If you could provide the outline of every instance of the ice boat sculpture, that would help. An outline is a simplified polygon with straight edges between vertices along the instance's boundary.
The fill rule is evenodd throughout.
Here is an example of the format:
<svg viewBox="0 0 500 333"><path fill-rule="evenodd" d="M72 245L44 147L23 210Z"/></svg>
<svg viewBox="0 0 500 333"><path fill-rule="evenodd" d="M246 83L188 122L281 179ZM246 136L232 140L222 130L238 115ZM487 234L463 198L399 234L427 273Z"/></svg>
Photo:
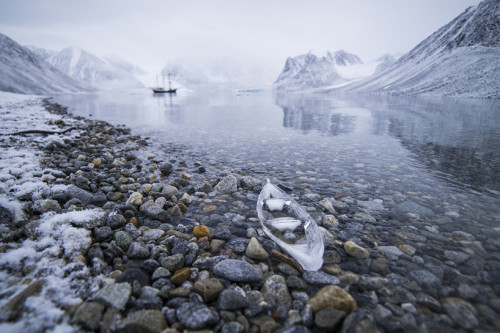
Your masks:
<svg viewBox="0 0 500 333"><path fill-rule="evenodd" d="M262 189L257 202L257 212L264 231L281 248L297 260L297 261L306 271L315 271L321 268L323 262L324 246L323 235L316 223L306 211L290 196L272 184L268 178L267 182Z"/></svg>

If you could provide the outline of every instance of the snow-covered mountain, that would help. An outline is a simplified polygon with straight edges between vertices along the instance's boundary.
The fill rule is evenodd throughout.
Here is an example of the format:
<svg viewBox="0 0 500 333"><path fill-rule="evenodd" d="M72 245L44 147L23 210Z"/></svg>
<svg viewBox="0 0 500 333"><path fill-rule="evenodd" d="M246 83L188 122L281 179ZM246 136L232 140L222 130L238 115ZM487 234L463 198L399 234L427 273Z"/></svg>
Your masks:
<svg viewBox="0 0 500 333"><path fill-rule="evenodd" d="M41 58L45 60L46 60L51 56L56 54L58 52L50 50L31 45L29 45L23 46L28 49L35 54Z"/></svg>
<svg viewBox="0 0 500 333"><path fill-rule="evenodd" d="M389 68L396 63L397 60L393 55L389 54L385 54L375 61L379 63L378 64L375 70L374 74L377 74L382 72Z"/></svg>
<svg viewBox="0 0 500 333"><path fill-rule="evenodd" d="M310 88L322 87L328 85L346 82L347 80L338 73L336 67L336 60L330 53L325 57L319 57L311 53L310 53L294 57L290 57L287 59L283 70L275 82L274 87L279 90L300 90Z"/></svg>
<svg viewBox="0 0 500 333"><path fill-rule="evenodd" d="M329 91L381 94L406 95L436 95L484 98L500 98L500 0L485 0L476 6L470 7L449 23L441 28L404 55L392 66L365 80Z"/></svg>
<svg viewBox="0 0 500 333"><path fill-rule="evenodd" d="M84 82L100 90L133 89L137 89L145 87L133 76L142 70L128 63L124 60L116 58L106 59L98 57L82 49L73 47L68 47L56 53L47 53L48 57L46 59L53 67L73 78Z"/></svg>
<svg viewBox="0 0 500 333"><path fill-rule="evenodd" d="M0 73L0 90L10 92L30 94L41 94L70 93L86 91L92 91L93 89L84 83L76 81L65 74L53 68L37 54L22 46L5 35L0 34Z"/></svg>
<svg viewBox="0 0 500 333"><path fill-rule="evenodd" d="M332 61L333 61L339 66L346 66L360 64L364 64L361 60L357 55L351 54L342 49L333 53L333 54L329 51L327 51L327 58Z"/></svg>
<svg viewBox="0 0 500 333"><path fill-rule="evenodd" d="M383 65L389 59L384 57L371 62L365 63L357 56L343 50L339 50L333 53L328 51L326 56L320 57L310 53L287 59L283 70L274 84L274 87L279 90L301 90L315 88L320 88L342 86L354 80L359 80L367 77L375 73L377 67Z"/></svg>

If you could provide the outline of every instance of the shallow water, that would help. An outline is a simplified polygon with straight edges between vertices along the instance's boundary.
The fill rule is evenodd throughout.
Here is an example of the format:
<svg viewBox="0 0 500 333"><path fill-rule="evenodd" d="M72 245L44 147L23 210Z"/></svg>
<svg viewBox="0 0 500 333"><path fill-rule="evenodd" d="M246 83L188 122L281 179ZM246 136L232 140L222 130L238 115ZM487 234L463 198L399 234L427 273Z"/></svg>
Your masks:
<svg viewBox="0 0 500 333"><path fill-rule="evenodd" d="M500 226L499 206L500 186L500 101L455 99L446 98L358 97L341 98L317 95L277 95L267 91L261 91L238 94L232 91L211 91L176 95L126 94L57 96L55 100L70 107L72 113L128 126L137 132L164 142L179 144L197 155L226 164L228 168L262 174L284 180L302 176L313 177L318 191L338 192L339 182L345 181L370 191L364 191L375 198L398 193L411 193L419 198L420 203L438 212L443 210L442 203L458 205L459 211L465 202L489 225Z"/></svg>

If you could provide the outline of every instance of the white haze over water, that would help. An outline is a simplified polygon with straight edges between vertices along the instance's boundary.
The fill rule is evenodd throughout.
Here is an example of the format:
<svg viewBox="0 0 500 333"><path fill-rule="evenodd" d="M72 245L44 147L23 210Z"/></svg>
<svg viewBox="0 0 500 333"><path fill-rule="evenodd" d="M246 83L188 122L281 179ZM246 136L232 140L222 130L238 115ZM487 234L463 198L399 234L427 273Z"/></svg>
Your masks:
<svg viewBox="0 0 500 333"><path fill-rule="evenodd" d="M344 49L361 57L364 62L370 61L386 53L401 53L407 52L432 33L460 14L469 6L478 4L480 0L382 0L376 1L356 0L346 1L340 0L318 1L288 0L266 1L261 0L243 1L225 0L203 1L154 0L150 1L112 0L107 1L97 0L76 1L56 0L0 0L0 31L23 45L33 45L57 51L68 46L79 47L100 56L117 55L151 72L156 72L171 60L185 59L202 62L212 58L238 59L239 63L257 64L270 73L272 77L277 77L287 57L305 53L311 51L321 56L328 50Z"/></svg>

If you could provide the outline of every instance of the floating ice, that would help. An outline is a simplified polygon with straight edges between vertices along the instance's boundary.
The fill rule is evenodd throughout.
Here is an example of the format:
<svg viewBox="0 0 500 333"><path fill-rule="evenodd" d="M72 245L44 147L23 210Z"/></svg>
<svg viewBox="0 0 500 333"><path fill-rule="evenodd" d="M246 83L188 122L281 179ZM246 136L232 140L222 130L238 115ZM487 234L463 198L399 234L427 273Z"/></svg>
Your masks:
<svg viewBox="0 0 500 333"><path fill-rule="evenodd" d="M282 199L274 198L270 198L265 201L265 203L270 211L281 211L286 203L286 201Z"/></svg>
<svg viewBox="0 0 500 333"><path fill-rule="evenodd" d="M280 231L294 231L301 223L301 221L293 218L291 217L277 217L279 218L274 218L268 221L268 225L269 224Z"/></svg>
<svg viewBox="0 0 500 333"><path fill-rule="evenodd" d="M268 180L262 189L257 202L257 213L265 233L283 249L296 259L299 264L307 271L315 271L321 268L323 261L324 246L323 235L313 219L293 198L272 184Z"/></svg>

